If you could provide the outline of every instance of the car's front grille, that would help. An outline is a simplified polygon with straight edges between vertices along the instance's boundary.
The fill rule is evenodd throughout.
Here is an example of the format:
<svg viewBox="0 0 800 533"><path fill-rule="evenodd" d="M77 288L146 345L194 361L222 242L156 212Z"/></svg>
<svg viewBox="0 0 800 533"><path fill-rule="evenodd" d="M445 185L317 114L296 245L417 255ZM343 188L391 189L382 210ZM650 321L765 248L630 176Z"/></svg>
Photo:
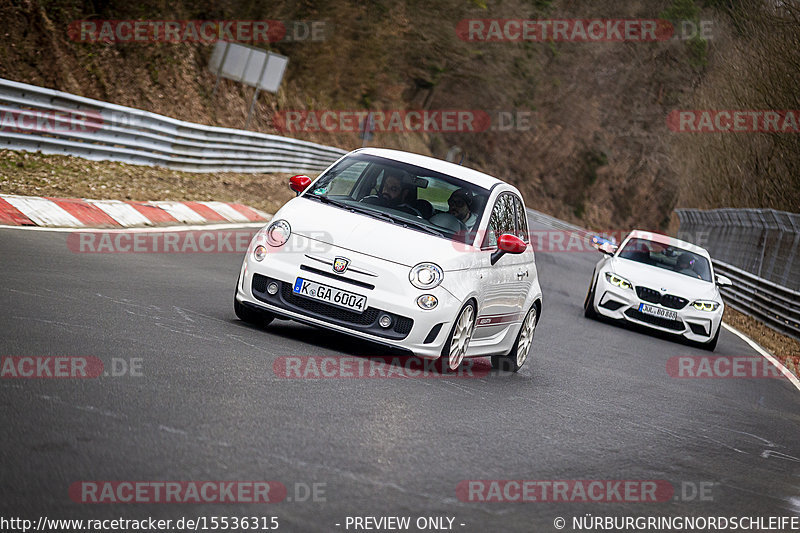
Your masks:
<svg viewBox="0 0 800 533"><path fill-rule="evenodd" d="M659 291L645 287L637 286L636 289L637 296L642 300L651 303L659 304L665 307L678 310L683 308L688 304L688 300L684 298L669 294L661 294Z"/></svg>
<svg viewBox="0 0 800 533"><path fill-rule="evenodd" d="M684 331L684 323L679 320L673 320L654 316L643 313L633 308L626 310L625 313L628 317L657 326L677 331Z"/></svg>
<svg viewBox="0 0 800 533"><path fill-rule="evenodd" d="M413 319L371 307L367 308L363 313L358 313L322 302L296 295L292 289L292 284L271 279L259 274L254 274L252 284L252 291L255 298L273 305L311 317L381 337L397 340L401 340L408 336L414 324ZM377 320L384 315L388 315L392 320L392 325L387 328L380 327ZM276 295L269 295L266 290L268 284L273 281L281 287Z"/></svg>

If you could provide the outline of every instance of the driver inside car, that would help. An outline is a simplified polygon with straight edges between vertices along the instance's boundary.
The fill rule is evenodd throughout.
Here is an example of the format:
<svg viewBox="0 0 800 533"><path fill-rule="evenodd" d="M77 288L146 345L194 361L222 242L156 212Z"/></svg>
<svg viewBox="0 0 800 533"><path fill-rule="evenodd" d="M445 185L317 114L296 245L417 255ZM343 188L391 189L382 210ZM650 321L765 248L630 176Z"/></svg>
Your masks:
<svg viewBox="0 0 800 533"><path fill-rule="evenodd" d="M695 261L692 256L687 253L682 253L678 258L676 266L676 271L682 274L688 275L696 278L701 279L701 276L693 269L693 265Z"/></svg>
<svg viewBox="0 0 800 533"><path fill-rule="evenodd" d="M385 170L378 196L368 196L362 199L361 202L380 205L412 214L416 216L421 216L419 210L412 206L408 201L413 200L412 193L413 184L409 183L407 176L402 170L390 169Z"/></svg>

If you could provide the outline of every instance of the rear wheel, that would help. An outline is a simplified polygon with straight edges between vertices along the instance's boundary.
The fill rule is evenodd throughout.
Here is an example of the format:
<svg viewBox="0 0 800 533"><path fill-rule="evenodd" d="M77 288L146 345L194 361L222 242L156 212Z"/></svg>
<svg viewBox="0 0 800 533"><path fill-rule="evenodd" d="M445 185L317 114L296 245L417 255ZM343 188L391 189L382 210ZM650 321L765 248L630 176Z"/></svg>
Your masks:
<svg viewBox="0 0 800 533"><path fill-rule="evenodd" d="M537 319L537 311L536 306L532 306L525 318L520 329L518 336L510 353L506 355L495 355L491 357L492 367L501 371L514 372L518 372L526 361L529 355L534 335Z"/></svg>
<svg viewBox="0 0 800 533"><path fill-rule="evenodd" d="M597 318L597 313L594 307L595 291L594 276L593 276L585 299L584 306L584 317L592 319Z"/></svg>
<svg viewBox="0 0 800 533"><path fill-rule="evenodd" d="M457 318L447 341L444 346L439 362L440 371L444 372L453 372L457 370L463 360L474 331L476 315L474 303L468 302L462 309Z"/></svg>

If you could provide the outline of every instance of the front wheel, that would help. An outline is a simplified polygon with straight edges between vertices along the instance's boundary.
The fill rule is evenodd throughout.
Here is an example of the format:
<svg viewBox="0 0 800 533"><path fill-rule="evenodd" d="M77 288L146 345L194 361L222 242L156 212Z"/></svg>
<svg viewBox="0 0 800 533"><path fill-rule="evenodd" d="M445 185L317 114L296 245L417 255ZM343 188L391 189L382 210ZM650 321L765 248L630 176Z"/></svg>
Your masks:
<svg viewBox="0 0 800 533"><path fill-rule="evenodd" d="M248 307L244 305L236 299L236 293L238 289L241 278L237 279L236 290L234 296L234 311L237 317L244 322L258 326L265 327L273 321L275 317L273 314L266 311L260 312Z"/></svg>
<svg viewBox="0 0 800 533"><path fill-rule="evenodd" d="M597 318L597 313L594 307L595 292L594 275L590 282L590 286L584 302L584 317L592 319Z"/></svg>
<svg viewBox="0 0 800 533"><path fill-rule="evenodd" d="M523 322L520 331L513 347L510 353L506 355L495 355L491 357L492 367L503 371L518 372L527 360L531 347L535 330L537 318L537 310L535 305L530 309Z"/></svg>
<svg viewBox="0 0 800 533"><path fill-rule="evenodd" d="M462 309L457 318L447 341L444 346L440 359L441 372L453 372L457 370L463 360L474 331L476 315L474 303L468 302Z"/></svg>
<svg viewBox="0 0 800 533"><path fill-rule="evenodd" d="M712 340L707 343L701 345L703 349L713 352L717 345L720 334L720 330L722 329L721 322L717 329L717 331Z"/></svg>

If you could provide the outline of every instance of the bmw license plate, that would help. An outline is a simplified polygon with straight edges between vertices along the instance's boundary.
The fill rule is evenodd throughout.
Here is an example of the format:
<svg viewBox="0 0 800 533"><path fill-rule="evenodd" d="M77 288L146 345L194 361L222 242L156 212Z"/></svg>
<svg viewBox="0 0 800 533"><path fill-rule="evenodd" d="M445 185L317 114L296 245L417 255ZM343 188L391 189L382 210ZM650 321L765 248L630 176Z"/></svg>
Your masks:
<svg viewBox="0 0 800 533"><path fill-rule="evenodd" d="M301 278L297 278L292 290L297 295L316 300L322 301L331 305L347 309L361 314L366 308L367 297L352 293Z"/></svg>
<svg viewBox="0 0 800 533"><path fill-rule="evenodd" d="M669 310L653 306L647 304L641 303L639 307L639 311L646 314L653 316L664 318L672 320L677 320L678 316L677 311Z"/></svg>

